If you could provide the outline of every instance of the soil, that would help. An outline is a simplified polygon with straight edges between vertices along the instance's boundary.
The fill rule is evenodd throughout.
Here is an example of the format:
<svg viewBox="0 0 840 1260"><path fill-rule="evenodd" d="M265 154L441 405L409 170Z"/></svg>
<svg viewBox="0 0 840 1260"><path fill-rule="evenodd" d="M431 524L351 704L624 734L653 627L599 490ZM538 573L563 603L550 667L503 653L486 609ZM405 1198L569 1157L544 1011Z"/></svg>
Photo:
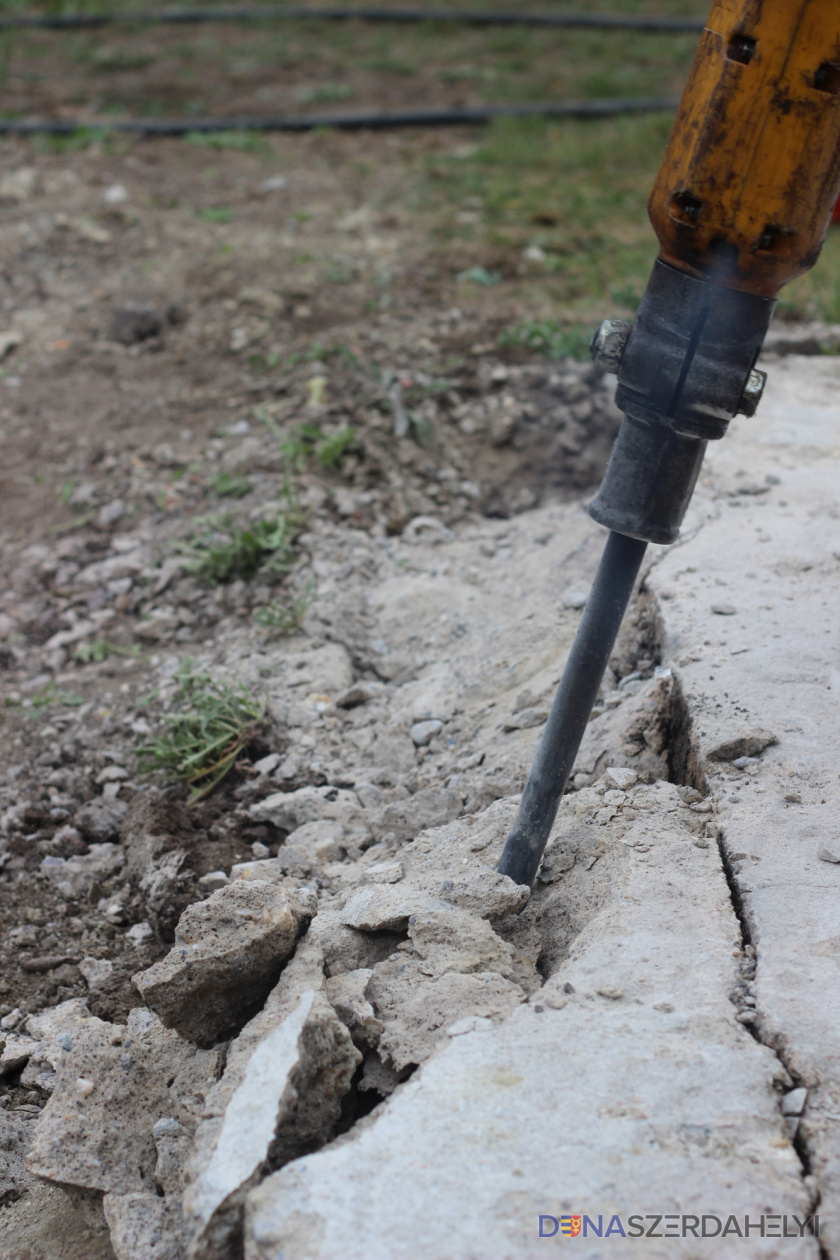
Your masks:
<svg viewBox="0 0 840 1260"><path fill-rule="evenodd" d="M40 873L44 857L67 858L127 837L122 814L148 782L139 775L134 751L156 721L161 671L236 634L265 642L254 614L296 593L304 602L322 551L333 560L354 536L377 539L509 517L546 499L565 500L598 483L618 418L603 381L588 365L504 356L496 341L508 311L455 309L407 212L377 207L399 180L399 148L390 137L316 136L275 142L273 167L245 152L207 153L177 142L149 142L124 153L39 154L10 143L3 147L0 334L8 333L0 387L4 464L0 501L2 680L0 811L1 1015L12 1019L79 995L103 1018L121 1019L138 998L129 981L138 957L126 931L150 917L134 876L97 879L81 900L68 899ZM250 857L252 844L277 840L237 810L255 759L284 747L275 729L207 801L185 813L182 788L167 788L168 839L190 851L189 873L143 955L150 962L165 947L180 909L198 895L201 876ZM278 510L291 492L307 518L291 573L207 585L182 570L183 548L210 526L217 536ZM313 634L351 642L357 676L375 679L388 674L321 605ZM377 149L378 188L360 204L353 190L353 164ZM109 982L91 991L77 964L93 956L114 963ZM349 448L331 469L318 463L319 443L349 431ZM223 192L233 222L214 223L203 214ZM321 770L292 774L286 788L326 781ZM2 1082L7 1105L21 1103L13 1075ZM371 300L387 271L387 302ZM340 276L316 263L339 258ZM92 809L105 791L111 812Z"/></svg>

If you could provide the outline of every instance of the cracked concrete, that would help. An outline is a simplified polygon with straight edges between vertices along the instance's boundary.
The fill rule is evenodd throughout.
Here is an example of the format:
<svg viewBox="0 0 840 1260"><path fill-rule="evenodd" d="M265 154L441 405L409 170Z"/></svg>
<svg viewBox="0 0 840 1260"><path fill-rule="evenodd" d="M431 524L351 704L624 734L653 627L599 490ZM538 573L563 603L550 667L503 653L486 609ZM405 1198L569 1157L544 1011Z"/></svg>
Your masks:
<svg viewBox="0 0 840 1260"><path fill-rule="evenodd" d="M681 544L652 556L646 585L656 598L663 666L674 678L670 761L700 791L688 806L701 830L688 840L660 802L646 835L601 812L607 855L621 844L627 862L611 879L611 895L583 928L545 986L497 1028L484 1024L452 1039L379 1111L329 1148L288 1165L250 1194L246 1232L248 1260L354 1260L528 1258L550 1245L537 1239L538 1214L664 1212L821 1215L821 1238L749 1239L751 1256L838 1255L840 951L840 865L819 859L818 850L836 837L837 732L831 691L840 689L837 648L840 561L835 528L840 425L833 395L840 381L835 361L775 363L760 418L737 423L727 441L713 447ZM650 1255L698 1255L698 1244L689 1239L647 1243ZM555 850L561 845L577 795L566 800L555 830ZM715 1255L745 1254L738 1237L714 1242ZM604 1243L577 1241L579 1255L607 1255ZM609 1255L629 1255L634 1245L612 1237Z"/></svg>

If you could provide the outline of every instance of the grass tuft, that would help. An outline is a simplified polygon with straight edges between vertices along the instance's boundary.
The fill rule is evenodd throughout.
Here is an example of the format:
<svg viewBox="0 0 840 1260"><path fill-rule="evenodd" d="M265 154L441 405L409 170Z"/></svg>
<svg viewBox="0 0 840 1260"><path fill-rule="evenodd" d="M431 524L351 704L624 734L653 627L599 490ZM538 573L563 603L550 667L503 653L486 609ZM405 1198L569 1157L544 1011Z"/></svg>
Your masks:
<svg viewBox="0 0 840 1260"><path fill-rule="evenodd" d="M144 770L158 772L190 784L191 792L188 803L193 804L210 794L234 766L252 738L265 713L265 702L256 698L242 686L232 687L216 681L207 674L192 674L191 663L187 660L176 675L177 688L174 699L179 706L178 711L165 716L166 732L138 748L140 763Z"/></svg>
<svg viewBox="0 0 840 1260"><path fill-rule="evenodd" d="M502 349L521 348L553 358L572 358L582 362L589 359L589 349L594 329L586 326L563 327L552 320L537 321L525 320L504 329L499 338L499 344Z"/></svg>
<svg viewBox="0 0 840 1260"><path fill-rule="evenodd" d="M247 580L257 575L278 575L289 571L296 559L295 541L303 525L303 515L296 505L292 504L285 510L280 510L271 518L252 522L243 527L237 527L228 519L220 522L208 521L203 530L190 542L182 545L182 550L186 557L185 568L203 582L214 585L239 579Z"/></svg>

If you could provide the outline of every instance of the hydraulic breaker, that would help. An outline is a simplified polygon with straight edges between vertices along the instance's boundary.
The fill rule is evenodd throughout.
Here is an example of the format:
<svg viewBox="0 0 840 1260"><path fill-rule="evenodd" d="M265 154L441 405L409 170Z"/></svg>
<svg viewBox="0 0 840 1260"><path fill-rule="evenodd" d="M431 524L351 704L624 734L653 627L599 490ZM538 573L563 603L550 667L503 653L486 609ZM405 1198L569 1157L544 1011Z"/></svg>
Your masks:
<svg viewBox="0 0 840 1260"><path fill-rule="evenodd" d="M533 882L648 543L674 543L697 480L708 441L722 438L735 414L755 415L766 377L755 368L780 287L816 263L840 190L840 4L835 0L717 0L706 24L647 208L661 247L633 324L609 319L593 337L594 363L617 376L616 402L624 417L600 488L588 511L611 532L498 869L520 883Z"/></svg>

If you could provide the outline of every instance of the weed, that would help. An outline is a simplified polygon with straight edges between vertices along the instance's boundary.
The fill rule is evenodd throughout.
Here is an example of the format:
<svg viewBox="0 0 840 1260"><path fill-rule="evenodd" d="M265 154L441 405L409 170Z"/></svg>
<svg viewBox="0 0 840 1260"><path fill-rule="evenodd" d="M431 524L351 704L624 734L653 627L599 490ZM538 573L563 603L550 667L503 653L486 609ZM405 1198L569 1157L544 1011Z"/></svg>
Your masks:
<svg viewBox="0 0 840 1260"><path fill-rule="evenodd" d="M235 215L233 210L227 207L207 207L201 211L201 218L207 222L215 224L230 224L234 219Z"/></svg>
<svg viewBox="0 0 840 1260"><path fill-rule="evenodd" d="M247 580L259 573L267 575L285 573L292 567L296 557L294 542L303 525L302 512L291 502L286 510L279 510L272 518L254 521L241 528L235 526L229 519L219 522L208 521L203 531L191 542L181 547L187 558L185 568L203 582L216 585L238 579Z"/></svg>
<svg viewBox="0 0 840 1260"><path fill-rule="evenodd" d="M79 645L73 653L74 659L81 664L100 663L112 656L139 660L144 659L141 650L135 645L128 647L113 643L107 640L97 640L92 643Z"/></svg>
<svg viewBox="0 0 840 1260"><path fill-rule="evenodd" d="M232 687L216 681L207 674L192 674L191 663L187 660L175 676L177 687L174 698L179 711L165 715L166 732L138 748L138 755L143 769L162 773L188 783L191 789L189 805L210 794L229 772L252 738L265 713L265 703L252 695L242 686Z"/></svg>
<svg viewBox="0 0 840 1260"><path fill-rule="evenodd" d="M214 492L221 497L241 498L247 495L252 487L251 483L245 475L228 472L222 472L212 481L211 486Z"/></svg>
<svg viewBox="0 0 840 1260"><path fill-rule="evenodd" d="M227 130L229 131L210 132L190 131L184 137L186 142L194 146L211 150L231 150L265 155L271 152L270 147L262 134L257 132L244 130Z"/></svg>
<svg viewBox="0 0 840 1260"><path fill-rule="evenodd" d="M321 440L315 448L315 459L323 467L329 469L337 469L341 467L346 457L357 445L357 436L356 429L351 426L345 426Z"/></svg>
<svg viewBox="0 0 840 1260"><path fill-rule="evenodd" d="M254 615L255 622L263 628L281 635L291 635L301 629L307 612L312 602L312 581L307 584L305 592L300 596L293 596L287 601L283 603L275 601L265 607L258 610Z"/></svg>
<svg viewBox="0 0 840 1260"><path fill-rule="evenodd" d="M499 344L502 349L522 348L554 358L568 357L582 361L588 360L593 330L587 326L562 327L552 320L538 321L527 320L507 327L499 337Z"/></svg>
<svg viewBox="0 0 840 1260"><path fill-rule="evenodd" d="M352 86L345 84L331 84L327 83L319 86L302 90L298 95L298 100L303 104L329 103L348 99L353 96L354 90Z"/></svg>
<svg viewBox="0 0 840 1260"><path fill-rule="evenodd" d="M457 283L471 283L480 285L484 287L491 287L500 283L502 279L500 273L489 271L481 266L474 266L457 274L456 279Z"/></svg>

